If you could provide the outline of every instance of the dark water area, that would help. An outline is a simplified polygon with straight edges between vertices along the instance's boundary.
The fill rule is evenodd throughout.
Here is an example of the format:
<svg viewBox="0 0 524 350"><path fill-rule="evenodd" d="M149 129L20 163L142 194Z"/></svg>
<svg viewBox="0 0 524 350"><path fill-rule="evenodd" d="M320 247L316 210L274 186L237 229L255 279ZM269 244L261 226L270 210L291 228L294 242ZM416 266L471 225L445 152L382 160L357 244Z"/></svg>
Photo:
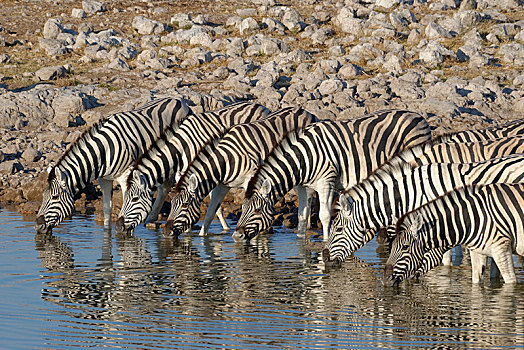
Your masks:
<svg viewBox="0 0 524 350"><path fill-rule="evenodd" d="M472 285L470 265L466 262L451 268L439 267L419 282L412 282L397 288L383 286L380 279L386 256L373 240L340 269L326 271L317 252L287 229L279 229L250 246L235 243L230 234L186 235L177 240L164 239L159 232L140 226L132 237L122 237L94 223L94 217L76 215L56 228L52 235L35 235L32 218L0 210L0 336L2 349L73 349L84 348L166 349L429 349L504 349L524 348L524 272L517 266L518 285L505 285L499 281L486 281L481 286ZM220 232L220 224L214 223L211 232Z"/></svg>

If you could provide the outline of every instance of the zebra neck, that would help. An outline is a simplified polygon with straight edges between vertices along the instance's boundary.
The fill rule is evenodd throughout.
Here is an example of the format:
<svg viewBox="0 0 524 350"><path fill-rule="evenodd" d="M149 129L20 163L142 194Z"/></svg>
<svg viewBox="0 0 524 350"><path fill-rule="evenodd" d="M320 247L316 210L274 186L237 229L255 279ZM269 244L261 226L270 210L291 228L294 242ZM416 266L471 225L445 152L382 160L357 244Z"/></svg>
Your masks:
<svg viewBox="0 0 524 350"><path fill-rule="evenodd" d="M75 195L81 191L90 183L100 176L100 166L97 160L93 160L88 164L81 162L79 158L70 153L60 160L56 167L67 176L69 186L74 195ZM88 159L84 160L88 162Z"/></svg>

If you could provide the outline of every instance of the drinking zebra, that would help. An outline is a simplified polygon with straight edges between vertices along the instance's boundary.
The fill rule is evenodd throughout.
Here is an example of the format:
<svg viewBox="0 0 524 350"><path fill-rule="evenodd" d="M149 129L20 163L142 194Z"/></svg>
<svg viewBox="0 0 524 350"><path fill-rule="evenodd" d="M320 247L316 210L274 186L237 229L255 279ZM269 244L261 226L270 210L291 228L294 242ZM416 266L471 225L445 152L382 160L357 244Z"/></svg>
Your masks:
<svg viewBox="0 0 524 350"><path fill-rule="evenodd" d="M202 200L211 192L211 198L200 234L205 235L217 210L230 188L246 188L248 182L267 154L289 133L302 128L319 119L301 108L294 108L288 107L272 114L265 119L233 127L227 134L206 146L196 157L178 182L172 199L171 211L164 229L164 235L178 235L189 230L199 219ZM305 199L300 197L300 205L306 205Z"/></svg>
<svg viewBox="0 0 524 350"><path fill-rule="evenodd" d="M260 104L245 102L239 102L214 111L190 116L183 121L177 129L169 128L135 163L127 179L128 190L125 195L121 210L116 225L117 232L130 234L144 219L148 221L156 218L174 177L179 177L206 143L214 138L222 135L233 126L267 117L270 111ZM157 201L158 205L153 206L153 196L155 188L158 188L158 197L162 197L162 201ZM218 215L225 229L228 228L220 210Z"/></svg>
<svg viewBox="0 0 524 350"><path fill-rule="evenodd" d="M168 127L179 123L191 112L183 100L172 98L156 99L137 109L127 112L118 113L108 116L92 126L73 143L55 165L49 167L48 172L47 186L43 193L42 205L39 210L35 225L35 231L42 233L48 233L66 217L70 216L73 210L75 196L81 192L89 183L97 179L102 190L103 198L104 225L108 226L111 222L112 194L113 180L119 182L125 193L125 171L158 137Z"/></svg>
<svg viewBox="0 0 524 350"><path fill-rule="evenodd" d="M417 113L400 110L386 110L363 116L356 119L341 121L322 121L311 125L297 132L290 133L282 141L266 158L249 183L246 192L246 199L242 206L242 213L233 236L236 240L248 241L270 227L275 203L295 186L301 196L304 192L308 199L314 190L318 193L320 204L319 216L322 223L324 240L327 240L331 213L331 206L335 190L348 189L357 183L389 158L403 149L428 140L431 136L429 126L423 117ZM301 218L309 217L309 206L304 206L303 211L298 213ZM302 225L301 230L306 230Z"/></svg>
<svg viewBox="0 0 524 350"><path fill-rule="evenodd" d="M406 214L400 218L397 224L398 235L393 243L392 250L384 271L384 279L393 284L398 283L414 274L421 265L425 252L437 249L445 251L457 245L462 245L477 253L472 256L472 270L476 265L477 274L472 273L472 283L479 283L482 279L482 274L486 256L492 256L496 263L506 284L516 282L512 253L524 256L524 184L505 184L501 183L482 186L467 186L448 193Z"/></svg>
<svg viewBox="0 0 524 350"><path fill-rule="evenodd" d="M390 164L401 163L408 163L414 167L432 163L471 163L513 154L524 153L524 135L472 142L455 143L454 140L464 138L464 133L460 132L455 134L449 134L434 138L427 142L410 148L403 151L389 161ZM380 230L378 234L377 240L386 241L391 242L395 234L395 227L394 225L385 230ZM470 139L473 135L471 131L466 131ZM477 138L484 137L483 135L476 135ZM386 238L383 234L387 234ZM452 258L449 254L448 258Z"/></svg>
<svg viewBox="0 0 524 350"><path fill-rule="evenodd" d="M412 168L408 163L386 163L372 175L340 196L339 201L340 209L333 221L332 234L323 252L323 258L326 265L340 265L345 258L360 248L374 237L380 228L394 225L402 215L448 192L460 187L475 184L485 184L509 182L516 183L524 181L524 155L513 155L474 163L434 163Z"/></svg>

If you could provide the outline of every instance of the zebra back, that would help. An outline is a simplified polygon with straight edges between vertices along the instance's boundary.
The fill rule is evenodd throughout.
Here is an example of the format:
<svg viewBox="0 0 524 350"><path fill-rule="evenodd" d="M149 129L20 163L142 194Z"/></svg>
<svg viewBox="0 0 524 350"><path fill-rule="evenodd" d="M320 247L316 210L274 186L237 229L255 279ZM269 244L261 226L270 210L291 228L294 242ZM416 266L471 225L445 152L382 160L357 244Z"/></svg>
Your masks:
<svg viewBox="0 0 524 350"><path fill-rule="evenodd" d="M449 134L450 138L449 140L453 142L476 142L491 139L497 139L503 137L516 136L520 135L524 135L524 119L517 120L506 123L483 129L473 130L468 130L451 134Z"/></svg>
<svg viewBox="0 0 524 350"><path fill-rule="evenodd" d="M438 137L426 143L412 147L400 153L395 157L391 159L390 163L399 162L406 162L413 166L418 166L433 163L470 163L477 162L493 158L515 154L524 153L524 135L519 135L511 137L507 137L471 142L455 143L457 142L449 142L449 135L442 137Z"/></svg>
<svg viewBox="0 0 524 350"><path fill-rule="evenodd" d="M330 256L344 258L361 247L375 236L379 228L395 224L398 218L425 203L457 188L469 185L499 183L518 183L524 180L524 155L519 154L491 159L482 162L462 164L452 163L439 163L429 164L413 168L408 163L386 164L365 180L352 188L344 194L342 206L350 209L339 211L333 220L332 227L332 234L327 244Z"/></svg>
<svg viewBox="0 0 524 350"><path fill-rule="evenodd" d="M152 187L163 183L174 175L183 171L208 141L220 136L233 126L267 117L269 110L262 105L248 102L238 102L214 111L189 116L178 127L170 128L134 163L133 170L138 170L142 173L148 175L149 186ZM128 186L133 178L132 171L128 177Z"/></svg>
<svg viewBox="0 0 524 350"><path fill-rule="evenodd" d="M53 168L59 168L61 172L66 173L70 179L72 189L75 193L84 188L86 184L99 177L105 177L116 178L130 165L169 127L177 124L187 117L189 110L186 104L181 99L167 98L154 100L135 110L113 114L99 121L80 136L65 152ZM55 171L50 171L48 181L52 181Z"/></svg>
<svg viewBox="0 0 524 350"><path fill-rule="evenodd" d="M218 138L213 142L206 145L183 174L175 188L176 193L187 186L187 178L194 173L202 183L205 178L210 188L204 189L205 195L220 182L228 186L240 176L244 176L251 171L255 171L262 162L264 158L288 133L301 129L318 120L315 116L301 108L288 107L273 113L264 119L238 125L230 129L222 138Z"/></svg>
<svg viewBox="0 0 524 350"><path fill-rule="evenodd" d="M336 187L340 190L350 188L372 172L392 156L401 150L428 140L431 136L428 124L422 116L414 112L399 110L385 110L351 120L337 121L322 120L296 132L292 132L283 139L279 145L270 152L249 183L246 192L246 197L250 197L259 189L266 178L271 179L274 186L271 195L273 203L298 184L306 184L316 181L327 173L334 171L337 175Z"/></svg>

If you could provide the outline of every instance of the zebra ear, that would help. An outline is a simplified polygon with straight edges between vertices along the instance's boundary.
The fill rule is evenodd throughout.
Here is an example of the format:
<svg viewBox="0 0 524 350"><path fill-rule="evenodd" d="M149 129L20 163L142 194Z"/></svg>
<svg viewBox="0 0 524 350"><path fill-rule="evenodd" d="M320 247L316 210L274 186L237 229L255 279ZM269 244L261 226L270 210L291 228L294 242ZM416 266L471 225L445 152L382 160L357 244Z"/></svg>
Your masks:
<svg viewBox="0 0 524 350"><path fill-rule="evenodd" d="M192 174L189 179L188 183L188 187L190 191L194 192L196 189L198 185L198 180L195 174Z"/></svg>
<svg viewBox="0 0 524 350"><path fill-rule="evenodd" d="M354 200L349 196L348 196L343 193L339 195L339 202L341 210L349 214L350 213L352 212L354 204Z"/></svg>
<svg viewBox="0 0 524 350"><path fill-rule="evenodd" d="M417 213L418 214L415 214L409 228L409 231L414 238L416 238L418 237L418 233L421 228L423 224L423 219L421 215Z"/></svg>
<svg viewBox="0 0 524 350"><path fill-rule="evenodd" d="M270 180L269 179L265 179L260 189L260 194L263 196L267 196L270 192L272 188L272 185Z"/></svg>
<svg viewBox="0 0 524 350"><path fill-rule="evenodd" d="M55 176L57 180L58 178L61 184L61 185L65 187L67 183L67 174L63 172L60 171L59 168L55 167L54 172L55 170Z"/></svg>

